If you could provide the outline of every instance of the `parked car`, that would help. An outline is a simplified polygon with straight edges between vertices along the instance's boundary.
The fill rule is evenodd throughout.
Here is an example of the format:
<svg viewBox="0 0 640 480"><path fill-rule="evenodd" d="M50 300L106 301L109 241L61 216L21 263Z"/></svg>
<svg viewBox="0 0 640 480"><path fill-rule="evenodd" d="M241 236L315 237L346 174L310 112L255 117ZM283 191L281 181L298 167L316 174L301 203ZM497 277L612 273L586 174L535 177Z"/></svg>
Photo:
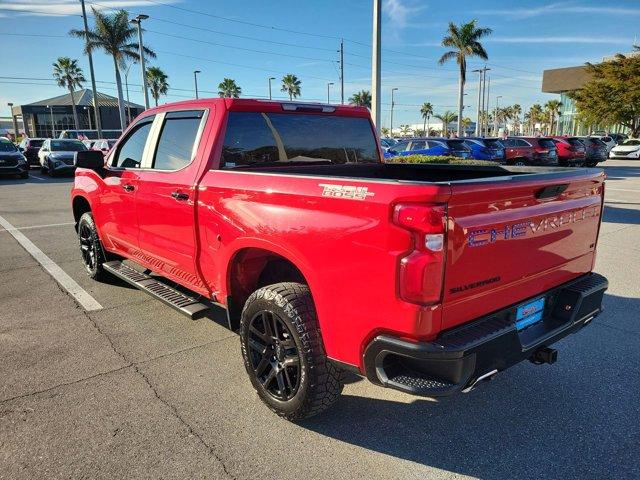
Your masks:
<svg viewBox="0 0 640 480"><path fill-rule="evenodd" d="M79 140L65 139L46 139L39 151L39 156L42 173L47 173L53 177L61 173L72 172L75 170L74 159L75 153L81 151L86 151L87 149L83 142Z"/></svg>
<svg viewBox="0 0 640 480"><path fill-rule="evenodd" d="M482 160L505 162L506 158L504 145L497 139L477 137L467 137L463 139L465 143L470 149L472 158Z"/></svg>
<svg viewBox="0 0 640 480"><path fill-rule="evenodd" d="M582 142L586 149L585 164L590 167L596 166L600 162L606 161L608 157L608 149L605 143L598 138L594 137L569 137L571 138L575 138Z"/></svg>
<svg viewBox="0 0 640 480"><path fill-rule="evenodd" d="M20 143L18 147L27 160L30 166L39 165L39 161L38 154L40 148L44 142L46 138L24 138Z"/></svg>
<svg viewBox="0 0 640 480"><path fill-rule="evenodd" d="M61 131L58 138L63 139L95 140L99 138L97 130L82 129L84 130L65 130ZM114 129L109 130L101 129L102 137L108 139L117 139L122 135L122 130L118 130Z"/></svg>
<svg viewBox="0 0 640 480"><path fill-rule="evenodd" d="M106 157L112 147L116 144L117 140L113 139L103 139L95 141L90 149L94 150L101 151L105 157Z"/></svg>
<svg viewBox="0 0 640 480"><path fill-rule="evenodd" d="M449 153L447 155L463 158L471 158L471 150L465 143L464 139L456 138L452 139L441 137L429 137L428 139L429 141L433 140L438 141L444 144L449 149Z"/></svg>
<svg viewBox="0 0 640 480"><path fill-rule="evenodd" d="M554 166L558 165L557 147L551 138L543 137L509 137L506 139L502 140L506 150L506 161L508 165L525 166L525 165L542 166Z"/></svg>
<svg viewBox="0 0 640 480"><path fill-rule="evenodd" d="M133 122L105 161L97 151L79 151L71 202L86 274L96 280L115 275L194 319L211 314L211 301L226 309L230 329L239 331L239 345L249 382L272 411L292 421L320 413L335 402L343 389L343 371L355 372L380 385L416 395L439 396L467 391L527 358L538 364L555 362L557 353L550 345L590 323L600 312L607 279L593 272L604 193L604 172L588 169L516 169L512 167L383 163L368 109L360 107L235 99L203 99L164 105L147 110ZM531 386L540 396L548 393L541 384Z"/></svg>
<svg viewBox="0 0 640 480"><path fill-rule="evenodd" d="M624 141L620 144L614 147L609 154L609 158L632 159L640 159L640 139L629 139Z"/></svg>
<svg viewBox="0 0 640 480"><path fill-rule="evenodd" d="M0 175L18 175L22 178L25 179L29 177L29 164L25 157L19 150L12 141L5 137L0 137Z"/></svg>
<svg viewBox="0 0 640 480"><path fill-rule="evenodd" d="M610 133L612 134L608 134L612 137L616 143L618 145L629 138L628 135L620 133Z"/></svg>
<svg viewBox="0 0 640 480"><path fill-rule="evenodd" d="M436 156L444 156L451 155L451 150L444 142L436 140L420 138L414 138L401 141L397 143L392 147L387 150L384 154L384 158L391 158L397 156L419 155Z"/></svg>
<svg viewBox="0 0 640 480"><path fill-rule="evenodd" d="M558 163L563 166L581 166L585 163L586 153L586 149L580 141L571 141L567 138L562 136L551 137L556 145L558 156Z"/></svg>
<svg viewBox="0 0 640 480"><path fill-rule="evenodd" d="M607 155L611 149L617 144L617 142L612 136L608 135L593 135L589 136L592 138L596 138L603 142L607 148Z"/></svg>

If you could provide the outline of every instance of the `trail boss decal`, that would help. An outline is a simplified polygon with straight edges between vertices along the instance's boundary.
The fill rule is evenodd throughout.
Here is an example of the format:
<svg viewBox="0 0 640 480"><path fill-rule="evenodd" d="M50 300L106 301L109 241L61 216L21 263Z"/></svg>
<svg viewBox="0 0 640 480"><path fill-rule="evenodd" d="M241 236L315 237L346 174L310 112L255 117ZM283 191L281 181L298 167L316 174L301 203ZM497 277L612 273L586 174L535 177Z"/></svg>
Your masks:
<svg viewBox="0 0 640 480"><path fill-rule="evenodd" d="M349 199L358 200L365 200L367 197L376 195L372 192L368 192L368 187L332 184L319 184L319 186L323 188L322 196L328 197Z"/></svg>
<svg viewBox="0 0 640 480"><path fill-rule="evenodd" d="M560 228L563 226L579 222L589 218L600 216L600 206L594 206L571 212L563 212L562 214L548 217L538 220L530 220L514 224L507 224L501 227L488 228L468 231L468 245L471 247L483 246L494 243L499 240L509 240L522 237L529 236Z"/></svg>

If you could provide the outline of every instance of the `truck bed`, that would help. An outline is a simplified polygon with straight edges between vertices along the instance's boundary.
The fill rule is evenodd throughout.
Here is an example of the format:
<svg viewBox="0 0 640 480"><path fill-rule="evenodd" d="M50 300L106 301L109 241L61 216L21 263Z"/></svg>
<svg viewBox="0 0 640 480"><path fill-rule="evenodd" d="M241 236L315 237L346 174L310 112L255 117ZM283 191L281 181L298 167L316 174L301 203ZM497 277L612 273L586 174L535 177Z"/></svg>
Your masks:
<svg viewBox="0 0 640 480"><path fill-rule="evenodd" d="M501 177L505 180L526 175L528 179L533 175L544 174L544 179L550 179L553 174L566 179L568 174L584 175L584 169L553 167L519 167L498 165L492 166L476 165L403 164L387 163L375 164L353 163L351 164L339 164L325 165L321 164L307 165L276 165L242 168L241 171L250 171L258 173L274 173L286 175L296 175L351 178L358 179L411 182L445 183L484 180L488 179L495 180Z"/></svg>

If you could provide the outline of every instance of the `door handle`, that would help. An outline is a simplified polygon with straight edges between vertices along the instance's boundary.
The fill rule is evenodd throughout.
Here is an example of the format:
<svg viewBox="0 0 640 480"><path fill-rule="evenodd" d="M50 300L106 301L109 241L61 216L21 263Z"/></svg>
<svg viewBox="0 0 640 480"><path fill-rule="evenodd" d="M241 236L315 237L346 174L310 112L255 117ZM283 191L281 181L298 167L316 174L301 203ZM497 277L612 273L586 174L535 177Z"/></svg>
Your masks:
<svg viewBox="0 0 640 480"><path fill-rule="evenodd" d="M179 201L184 200L188 200L189 198L189 194L180 192L181 191L175 191L171 193L171 196L175 199Z"/></svg>
<svg viewBox="0 0 640 480"><path fill-rule="evenodd" d="M129 184L125 184L121 187L126 191L129 192L134 191L135 188L134 185Z"/></svg>

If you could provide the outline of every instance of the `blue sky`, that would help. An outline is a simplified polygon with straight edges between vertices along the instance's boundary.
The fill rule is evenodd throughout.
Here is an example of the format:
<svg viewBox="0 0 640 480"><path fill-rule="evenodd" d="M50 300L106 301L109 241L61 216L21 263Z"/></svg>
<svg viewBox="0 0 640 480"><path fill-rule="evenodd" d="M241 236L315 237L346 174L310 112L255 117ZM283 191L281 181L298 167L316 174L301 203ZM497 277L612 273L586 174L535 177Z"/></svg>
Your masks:
<svg viewBox="0 0 640 480"><path fill-rule="evenodd" d="M345 99L357 90L370 88L371 0L264 1L252 0L87 0L88 8L125 8L134 15L142 12L152 17L145 22L145 41L159 56L150 62L167 72L171 89L163 101L174 101L193 97L193 70L200 69L199 86L203 96L215 96L217 84L225 77L234 78L243 90L243 96L262 97L268 96L267 79L275 76L273 96L284 98L278 87L282 74L295 73L302 81L302 100L326 101L327 82L335 82L331 89L332 101L339 101L338 57L339 39L345 37ZM456 64L438 66L437 61L445 50L439 45L449 21L458 23L477 18L479 25L494 29L485 44L489 57L493 107L496 95L502 95L501 104L519 103L525 107L554 97L540 92L543 69L583 64L614 53L630 51L633 40L640 36L640 2L636 0L559 2L498 0L480 1L384 0L383 5L383 124L389 124L390 89L397 86L394 124L420 122L419 105L426 100L434 104L436 112L455 109L457 90ZM2 68L0 72L0 116L8 115L7 102L26 103L65 93L50 80L53 61L59 56L78 58L88 78L88 66L80 40L67 37L68 30L82 27L78 0L0 0L0 40L2 47ZM115 96L113 61L100 51L94 55L99 90ZM142 104L139 65L133 65L129 74L131 100ZM478 76L470 73L467 91L468 116L475 117ZM482 65L477 61L470 62L471 69Z"/></svg>

